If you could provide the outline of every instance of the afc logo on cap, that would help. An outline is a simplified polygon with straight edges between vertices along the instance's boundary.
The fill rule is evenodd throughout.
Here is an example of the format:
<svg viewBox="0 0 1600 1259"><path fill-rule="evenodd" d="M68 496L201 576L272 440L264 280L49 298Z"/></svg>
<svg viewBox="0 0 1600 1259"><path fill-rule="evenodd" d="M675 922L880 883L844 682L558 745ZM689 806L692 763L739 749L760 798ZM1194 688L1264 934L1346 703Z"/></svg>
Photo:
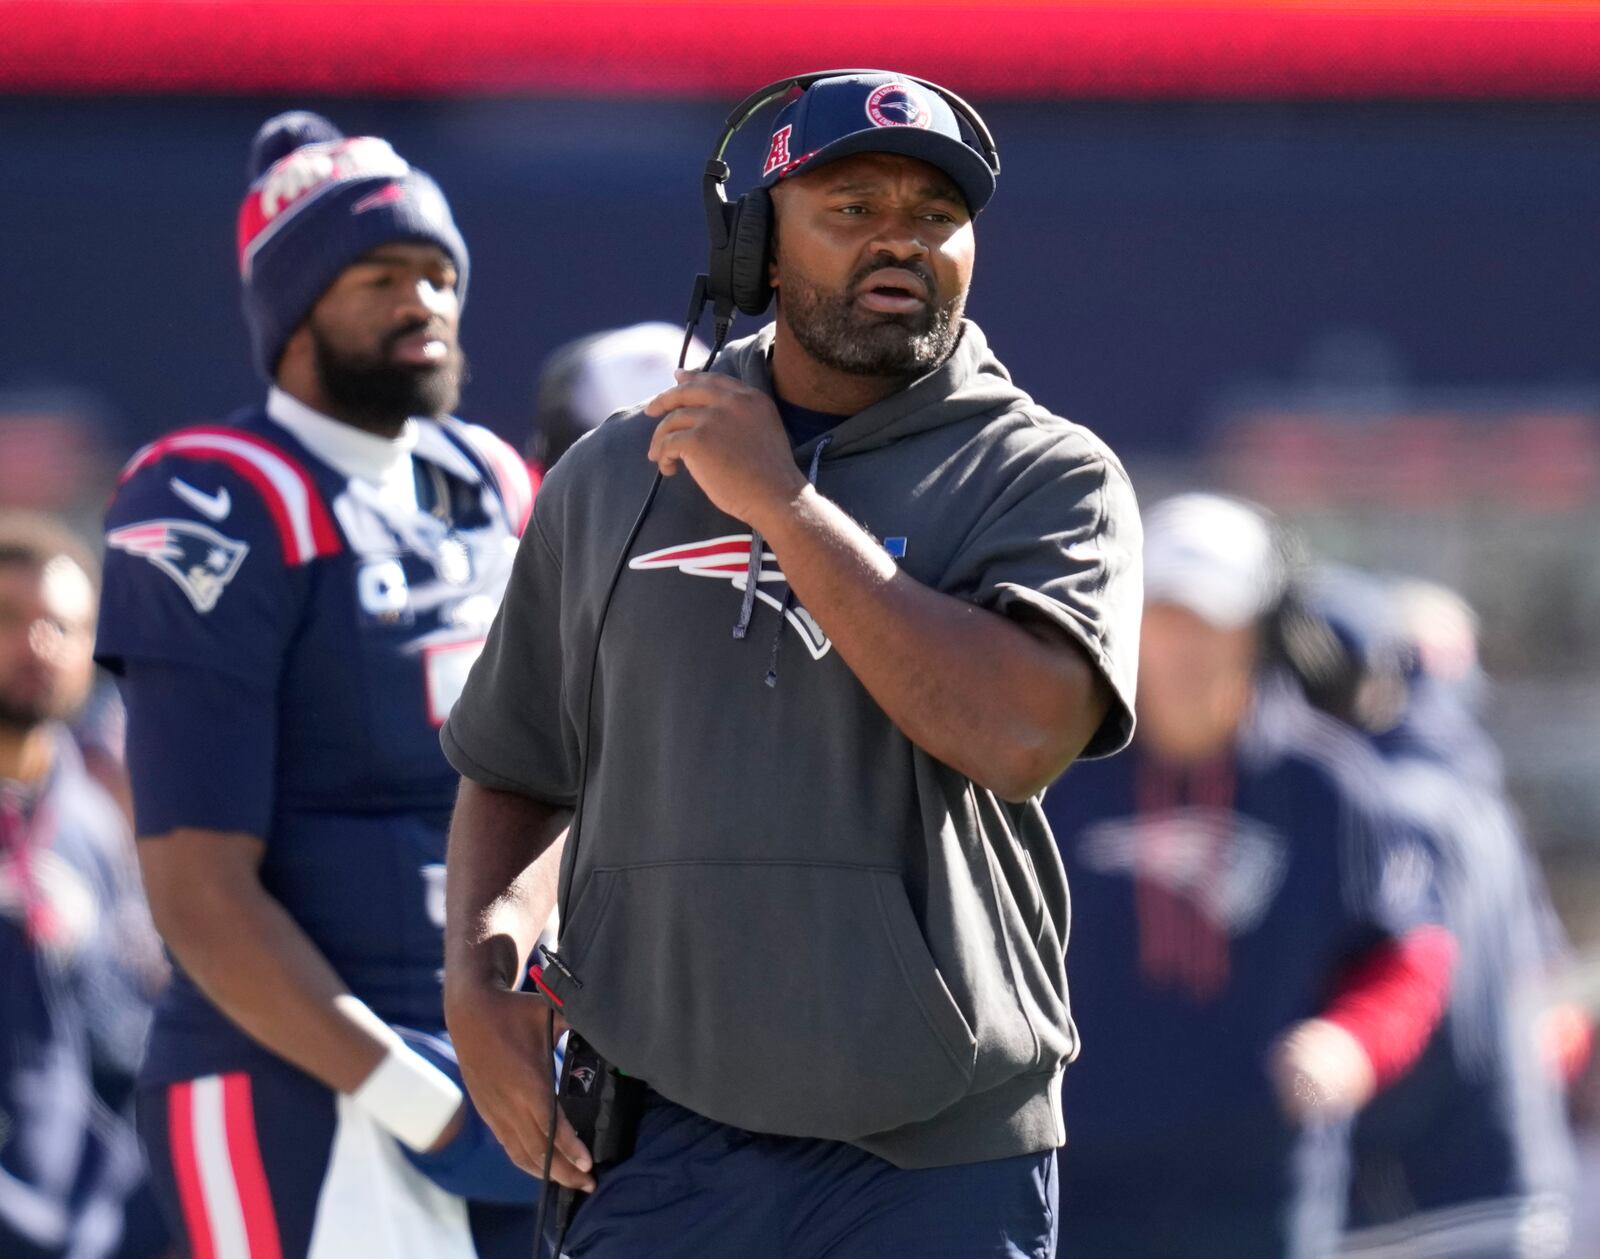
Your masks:
<svg viewBox="0 0 1600 1259"><path fill-rule="evenodd" d="M777 169L787 166L791 162L789 142L793 129L792 125L785 125L777 130L772 137L768 155L762 173L764 177Z"/></svg>
<svg viewBox="0 0 1600 1259"><path fill-rule="evenodd" d="M927 129L931 125L932 111L919 93L906 83L892 82L877 87L868 97L865 103L865 111L870 121L877 127L906 126Z"/></svg>

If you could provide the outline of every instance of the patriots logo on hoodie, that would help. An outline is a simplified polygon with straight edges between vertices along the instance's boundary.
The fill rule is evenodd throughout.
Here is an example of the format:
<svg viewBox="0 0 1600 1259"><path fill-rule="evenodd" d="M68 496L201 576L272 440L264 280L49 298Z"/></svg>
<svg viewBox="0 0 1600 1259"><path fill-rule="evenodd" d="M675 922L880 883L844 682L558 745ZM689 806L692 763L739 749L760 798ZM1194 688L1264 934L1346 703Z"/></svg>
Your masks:
<svg viewBox="0 0 1600 1259"><path fill-rule="evenodd" d="M1105 875L1123 874L1155 883L1193 906L1227 936L1237 937L1259 926L1282 885L1289 865L1286 839L1270 826L1224 809L1188 807L1156 814L1098 821L1085 832L1078 850L1085 866Z"/></svg>
<svg viewBox="0 0 1600 1259"><path fill-rule="evenodd" d="M751 534L743 533L659 550L631 559L629 568L643 571L674 569L687 575L728 581L741 593L746 589L750 562ZM787 621L804 642L813 659L820 659L831 650L831 642L807 611L791 601L785 608L786 580L772 551L763 550L756 594L760 601L784 614Z"/></svg>

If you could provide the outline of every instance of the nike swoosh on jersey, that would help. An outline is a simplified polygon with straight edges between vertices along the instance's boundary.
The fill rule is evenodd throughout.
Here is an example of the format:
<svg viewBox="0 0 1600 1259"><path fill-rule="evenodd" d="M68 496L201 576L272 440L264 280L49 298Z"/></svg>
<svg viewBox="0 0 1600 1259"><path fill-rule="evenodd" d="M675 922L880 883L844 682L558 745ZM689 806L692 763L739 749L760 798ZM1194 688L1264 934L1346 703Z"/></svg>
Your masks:
<svg viewBox="0 0 1600 1259"><path fill-rule="evenodd" d="M221 521L229 515L232 506L230 490L224 486L214 494L207 494L177 477L172 477L169 483L175 494L213 521Z"/></svg>

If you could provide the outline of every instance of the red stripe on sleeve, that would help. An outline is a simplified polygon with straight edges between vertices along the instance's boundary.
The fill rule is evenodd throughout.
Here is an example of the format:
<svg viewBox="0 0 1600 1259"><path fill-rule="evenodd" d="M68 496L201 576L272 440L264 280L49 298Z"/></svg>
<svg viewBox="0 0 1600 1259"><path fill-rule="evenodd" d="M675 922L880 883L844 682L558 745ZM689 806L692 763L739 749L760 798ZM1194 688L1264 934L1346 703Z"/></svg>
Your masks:
<svg viewBox="0 0 1600 1259"><path fill-rule="evenodd" d="M461 431L469 442L485 459L515 532L519 537L524 533L531 512L534 491L529 467L510 445L491 432L472 426L462 426Z"/></svg>
<svg viewBox="0 0 1600 1259"><path fill-rule="evenodd" d="M193 1126L192 1085L189 1081L171 1085L168 1091L168 1142L191 1259L215 1259L215 1250L203 1193L195 1150Z"/></svg>
<svg viewBox="0 0 1600 1259"><path fill-rule="evenodd" d="M223 1076L224 1113L228 1150L245 1225L251 1259L282 1259L279 1233L255 1127L250 1077L242 1072Z"/></svg>
<svg viewBox="0 0 1600 1259"><path fill-rule="evenodd" d="M1358 1041L1370 1061L1379 1089L1393 1083L1414 1064L1441 1018L1448 1003L1457 945L1451 932L1437 925L1421 927L1369 950L1344 975L1322 1017L1340 1026Z"/></svg>
<svg viewBox="0 0 1600 1259"><path fill-rule="evenodd" d="M271 443L246 432L224 429L215 431L229 435L281 460L293 473L305 489L312 533L317 555L332 555L340 550L340 536L328 508L309 473L299 462Z"/></svg>
<svg viewBox="0 0 1600 1259"><path fill-rule="evenodd" d="M297 461L272 444L239 429L200 426L176 431L142 448L120 473L119 484L124 483L148 464L169 454L190 460L222 462L255 485L278 531L285 564L295 565L322 556L335 554L342 548L338 529L311 476ZM261 452L298 481L305 491L306 520L311 536L311 551L306 554L296 533L283 492L260 466L247 456L218 444L206 444L205 438L222 438Z"/></svg>

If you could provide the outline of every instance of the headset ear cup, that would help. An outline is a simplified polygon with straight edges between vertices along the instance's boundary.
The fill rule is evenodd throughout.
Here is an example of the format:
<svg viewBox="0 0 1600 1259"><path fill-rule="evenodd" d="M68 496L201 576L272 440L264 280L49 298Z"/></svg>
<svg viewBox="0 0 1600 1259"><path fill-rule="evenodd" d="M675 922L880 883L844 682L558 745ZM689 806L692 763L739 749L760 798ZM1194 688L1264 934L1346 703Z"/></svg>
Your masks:
<svg viewBox="0 0 1600 1259"><path fill-rule="evenodd" d="M767 189L757 188L745 194L735 203L730 228L730 257L729 276L731 295L737 309L746 315L757 316L767 311L772 295L768 273L771 254L772 206Z"/></svg>
<svg viewBox="0 0 1600 1259"><path fill-rule="evenodd" d="M1355 658L1325 619L1307 606L1301 593L1291 587L1269 619L1264 637L1269 653L1288 668L1313 706L1348 724L1358 724L1355 703L1363 677L1361 662Z"/></svg>

